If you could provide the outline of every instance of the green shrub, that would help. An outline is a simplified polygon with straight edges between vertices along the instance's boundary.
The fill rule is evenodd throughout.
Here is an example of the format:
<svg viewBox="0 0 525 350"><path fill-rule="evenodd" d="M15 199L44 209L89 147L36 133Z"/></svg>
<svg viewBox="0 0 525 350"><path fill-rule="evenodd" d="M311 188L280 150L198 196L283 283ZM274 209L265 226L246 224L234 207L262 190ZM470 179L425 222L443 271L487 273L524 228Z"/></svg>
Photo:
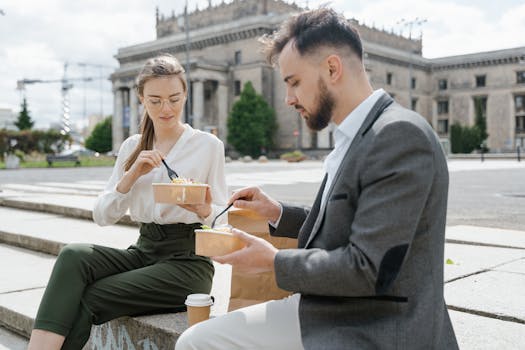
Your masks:
<svg viewBox="0 0 525 350"><path fill-rule="evenodd" d="M274 111L268 104L261 95L257 94L251 83L247 82L244 86L239 99L233 106L227 121L228 134L227 139L228 143L234 147L234 149L243 155L249 155L255 158L269 150L273 145L273 136L277 128Z"/></svg>
<svg viewBox="0 0 525 350"><path fill-rule="evenodd" d="M108 152L112 150L112 117L108 117L101 122L96 125L93 131L90 136L86 139L85 144L86 148L100 153L104 153Z"/></svg>

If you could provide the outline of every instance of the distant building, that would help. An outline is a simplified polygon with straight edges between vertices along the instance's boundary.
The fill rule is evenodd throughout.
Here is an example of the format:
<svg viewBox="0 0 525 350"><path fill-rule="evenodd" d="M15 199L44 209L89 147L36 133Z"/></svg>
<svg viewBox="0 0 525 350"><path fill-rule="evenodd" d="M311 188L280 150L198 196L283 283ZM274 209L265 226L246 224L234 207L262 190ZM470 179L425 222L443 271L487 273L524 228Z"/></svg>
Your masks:
<svg viewBox="0 0 525 350"><path fill-rule="evenodd" d="M104 117L99 114L95 114L88 116L88 124L84 129L82 133L83 137L86 138L92 133L96 125L104 120Z"/></svg>
<svg viewBox="0 0 525 350"><path fill-rule="evenodd" d="M422 40L408 38L386 31L368 27L351 18L350 20L361 34L365 52L365 65L374 88L384 88L401 104L415 110L424 116L445 141L449 136L450 126L456 121L468 126L474 123L475 113L483 113L487 117L488 147L494 151L511 151L518 145L525 146L525 61L525 47L434 59L422 58ZM303 10L299 6L280 0L234 0L189 13L190 63L190 85L192 100L188 102L194 127L215 131L222 140L226 140L226 120L232 105L238 98L244 82L251 81L254 87L276 111L279 129L275 139L277 148L284 150L297 148L310 149L328 149L333 147L331 126L320 132L309 132L297 113L284 104L285 89L278 72L264 62L257 38L264 34L273 32L290 14ZM111 75L114 90L113 139L115 152L127 136L138 132L141 107L134 90L134 80L145 60L159 53L166 52L173 54L186 65L186 39L184 15L165 16L157 14L157 40L118 49L116 58L121 66Z"/></svg>
<svg viewBox="0 0 525 350"><path fill-rule="evenodd" d="M0 107L0 129L17 130L17 128L14 123L16 122L17 118L15 114L16 113L13 113L12 109L8 108Z"/></svg>

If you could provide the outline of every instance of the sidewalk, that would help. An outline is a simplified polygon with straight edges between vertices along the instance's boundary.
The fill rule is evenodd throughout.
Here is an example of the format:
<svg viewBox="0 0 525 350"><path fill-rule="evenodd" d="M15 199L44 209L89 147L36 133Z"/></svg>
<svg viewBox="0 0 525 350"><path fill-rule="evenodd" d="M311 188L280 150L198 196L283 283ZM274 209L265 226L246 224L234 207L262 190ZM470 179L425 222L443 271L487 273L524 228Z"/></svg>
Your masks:
<svg viewBox="0 0 525 350"><path fill-rule="evenodd" d="M117 225L109 227L99 227L89 220L95 197L84 192L94 189L62 186L64 190L77 193L59 194L43 191L27 192L23 189L6 189L0 193L0 242L7 243L0 246L0 258L10 263L0 265L0 323L27 336L56 254L62 245L71 242L89 242L125 248L137 238L137 228L129 225ZM525 289L525 232L472 226L448 226L446 233L445 260L445 297L461 349L525 349L525 299L522 294ZM99 347L112 339L147 339L160 349L164 348L155 336L160 332L170 339L176 339L178 332L185 329L185 316L181 314L173 315L151 316L133 318L121 324L125 328L94 327L92 335ZM213 293L219 300L213 312L217 315L226 311L226 303L229 297L229 267L219 266L214 281Z"/></svg>

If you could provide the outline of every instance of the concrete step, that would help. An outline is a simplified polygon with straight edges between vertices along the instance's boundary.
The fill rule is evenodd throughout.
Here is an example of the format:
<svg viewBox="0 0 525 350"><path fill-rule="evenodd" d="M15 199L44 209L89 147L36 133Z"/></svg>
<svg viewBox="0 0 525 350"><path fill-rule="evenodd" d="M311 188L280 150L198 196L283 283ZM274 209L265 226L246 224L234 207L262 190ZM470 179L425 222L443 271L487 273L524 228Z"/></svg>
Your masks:
<svg viewBox="0 0 525 350"><path fill-rule="evenodd" d="M92 212L96 197L78 195L56 194L33 194L22 192L4 191L0 193L0 207L21 209L38 212L42 212L61 215L68 217L88 220L92 222ZM128 213L117 223L127 225L136 226L137 224L131 220Z"/></svg>
<svg viewBox="0 0 525 350"><path fill-rule="evenodd" d="M452 318L462 349L477 349L479 344L484 348L501 348L501 344L518 344L525 349L525 342L509 335L505 341L491 338L495 334L505 334L516 331L525 332L525 318L521 292L525 287L525 236L524 232L467 226L447 227L448 242L445 247L445 260L450 259L451 264L445 263L445 294ZM137 228L124 225L116 225L109 227L100 227L92 222L55 214L16 209L3 206L0 210L0 241L7 243L56 255L62 245L72 242L87 242L125 248L135 241L138 234ZM0 284L0 319L7 327L27 336L47 280L54 257L7 246L0 253L0 261L10 261L6 269L12 270L15 265L21 269L14 269L13 278L5 278L5 283ZM170 348L178 336L186 327L186 317L184 313L119 319L93 328L89 348L117 349L116 344L133 344L137 348L143 348L143 344L152 344L150 348ZM230 269L218 264L212 292L218 301L213 312L215 316L226 312L229 290ZM69 204L85 205L70 199L61 206L58 197L53 195L54 204L72 216L67 210ZM38 198L17 198L22 202L38 205ZM19 282L19 276L36 276L28 281L25 277ZM1 267L0 272L3 277L8 275ZM43 270L34 270L35 266L40 266ZM470 324L475 325L476 329L469 328ZM471 340L475 332L476 340Z"/></svg>

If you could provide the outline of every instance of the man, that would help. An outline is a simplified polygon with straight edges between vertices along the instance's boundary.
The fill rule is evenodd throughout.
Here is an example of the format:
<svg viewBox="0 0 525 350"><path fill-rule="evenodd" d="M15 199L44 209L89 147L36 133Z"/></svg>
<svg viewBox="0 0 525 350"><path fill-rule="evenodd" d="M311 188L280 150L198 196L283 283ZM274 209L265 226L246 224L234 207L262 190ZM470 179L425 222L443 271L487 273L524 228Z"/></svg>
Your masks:
<svg viewBox="0 0 525 350"><path fill-rule="evenodd" d="M419 115L398 105L382 90L373 91L363 66L361 41L358 34L344 17L327 8L302 13L288 20L275 35L265 38L267 58L274 64L276 60L287 89L286 103L296 108L311 129L322 130L330 121L336 123L335 148L324 162L326 174L312 209L299 208L276 202L258 188L247 188L237 192L230 200L236 207L252 209L267 217L274 226L271 233L277 236L298 237L298 249L279 250L267 242L240 231L234 231L247 245L244 249L214 260L251 272L274 271L278 287L297 293L288 298L248 307L197 325L182 335L176 349L333 349L454 349L458 347L443 297L443 261L448 182L446 160L437 137L427 122Z"/></svg>

